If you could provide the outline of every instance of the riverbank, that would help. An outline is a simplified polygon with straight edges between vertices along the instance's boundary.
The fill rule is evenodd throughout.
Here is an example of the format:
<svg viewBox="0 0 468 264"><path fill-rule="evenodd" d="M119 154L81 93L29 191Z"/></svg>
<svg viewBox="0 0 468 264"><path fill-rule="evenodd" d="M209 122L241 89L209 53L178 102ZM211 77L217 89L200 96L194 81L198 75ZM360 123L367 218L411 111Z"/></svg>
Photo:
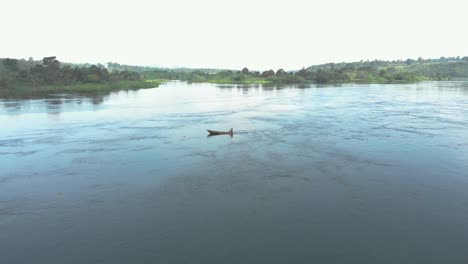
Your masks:
<svg viewBox="0 0 468 264"><path fill-rule="evenodd" d="M165 82L165 80L157 79L149 79L145 80L126 80L104 83L81 83L66 85L51 85L31 87L24 86L5 89L0 89L0 98L11 98L32 97L43 96L48 94L59 93L86 94L91 94L102 93L120 90L126 90L150 88L154 88Z"/></svg>
<svg viewBox="0 0 468 264"><path fill-rule="evenodd" d="M390 80L382 78L361 79L335 80L331 80L326 82L322 82L318 83L313 81L304 79L292 80L275 79L265 78L261 78L242 80L237 80L233 78L216 79L200 80L191 80L187 82L191 83L202 83L223 84L246 85L301 85L318 84L316 85L325 84L331 85L334 84L344 84L348 83L365 84L401 84L416 83L426 81L449 81L450 79L434 79L422 77L418 77L413 79L407 80Z"/></svg>
<svg viewBox="0 0 468 264"><path fill-rule="evenodd" d="M145 78L154 78L186 81L192 83L242 84L293 85L312 84L339 84L350 83L375 84L414 83L424 81L433 81L450 80L460 78L468 78L468 57L460 58L455 58L425 59L398 61L365 61L346 63L331 63L316 65L298 70L286 71L282 69L275 70L271 69L262 72L258 71L252 71L246 68L239 70L187 69L182 70L172 69L156 69L148 68L143 71L142 76ZM138 67L134 70L141 70Z"/></svg>

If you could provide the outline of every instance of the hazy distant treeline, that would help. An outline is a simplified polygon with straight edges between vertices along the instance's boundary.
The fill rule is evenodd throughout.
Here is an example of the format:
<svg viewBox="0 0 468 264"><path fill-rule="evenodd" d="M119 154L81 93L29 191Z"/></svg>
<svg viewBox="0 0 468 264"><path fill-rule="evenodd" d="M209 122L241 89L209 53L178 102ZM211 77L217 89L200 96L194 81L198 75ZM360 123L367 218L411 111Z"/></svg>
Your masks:
<svg viewBox="0 0 468 264"><path fill-rule="evenodd" d="M468 78L468 57L457 57L445 58L444 57L437 59L428 59L388 61L364 61L348 63L331 63L312 66L295 71L284 71L283 69L262 71L251 71L246 68L239 70L224 70L216 72L209 72L205 70L180 71L160 69L149 69L141 74L147 78L183 80L191 82L238 83L275 83L279 84L310 83L343 83L350 82L373 83L413 82L427 80L449 80L455 78Z"/></svg>
<svg viewBox="0 0 468 264"><path fill-rule="evenodd" d="M450 57L448 58L442 57L438 59L424 59L420 58L416 60L411 59L394 61L384 61L380 60L355 62L351 63L331 63L312 66L300 70L297 74L318 83L339 82L384 82L388 83L395 82L411 82L425 80L449 80L455 78L468 78L468 57Z"/></svg>
<svg viewBox="0 0 468 264"><path fill-rule="evenodd" d="M108 62L107 65L107 69L111 71L129 71L142 73L152 71L158 70L162 70L166 72L174 72L181 73L185 72L186 73L195 71L209 73L217 73L223 70L221 69L205 68L201 69L187 68L164 68L152 66L140 66L121 64L113 62Z"/></svg>

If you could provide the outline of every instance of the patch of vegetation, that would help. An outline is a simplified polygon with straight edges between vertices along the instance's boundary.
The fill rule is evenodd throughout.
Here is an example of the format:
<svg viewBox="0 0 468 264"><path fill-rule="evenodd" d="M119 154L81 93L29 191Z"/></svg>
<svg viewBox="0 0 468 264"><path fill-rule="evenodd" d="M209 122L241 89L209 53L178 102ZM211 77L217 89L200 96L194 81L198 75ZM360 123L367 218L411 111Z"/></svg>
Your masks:
<svg viewBox="0 0 468 264"><path fill-rule="evenodd" d="M6 59L0 59L0 97L26 97L65 92L70 93L97 93L125 89L149 88L156 87L163 81L160 80L144 80L139 73L127 71L109 71L102 65L97 65L75 66L68 64L62 64L54 57L46 57L42 61Z"/></svg>
<svg viewBox="0 0 468 264"><path fill-rule="evenodd" d="M347 63L333 63L311 66L297 71L271 70L261 72L255 71L251 71L246 68L239 71L225 70L215 72L203 70L182 71L163 69L156 69L145 71L142 75L146 78L156 78L174 80L181 80L191 82L203 82L225 84L300 84L315 83L319 84L342 83L408 83L429 80L449 80L455 78L468 78L468 57L461 58L459 57L445 58L443 57L439 59L431 59L425 60L421 58L417 60L408 59L404 61L400 60L396 61L366 61Z"/></svg>
<svg viewBox="0 0 468 264"><path fill-rule="evenodd" d="M0 97L7 98L25 98L43 96L56 93L65 93L88 94L97 94L106 93L119 90L127 90L158 87L163 81L143 80L134 81L130 80L121 80L123 81L118 81L106 83L80 83L65 85L45 85L30 87L32 86L22 86L9 89L0 89Z"/></svg>

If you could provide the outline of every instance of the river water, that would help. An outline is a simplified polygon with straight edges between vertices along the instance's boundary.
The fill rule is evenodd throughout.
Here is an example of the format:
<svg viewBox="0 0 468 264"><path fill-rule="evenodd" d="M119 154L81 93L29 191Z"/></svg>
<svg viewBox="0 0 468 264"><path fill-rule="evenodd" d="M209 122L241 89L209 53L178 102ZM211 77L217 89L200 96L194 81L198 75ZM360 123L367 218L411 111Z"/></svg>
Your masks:
<svg viewBox="0 0 468 264"><path fill-rule="evenodd" d="M133 263L463 263L468 263L468 81L388 85L350 85L315 87L249 87L171 82L154 89L117 92L100 96L53 95L45 99L15 100L0 100L0 263L16 264ZM207 137L206 129L227 130L232 127L236 133L232 136Z"/></svg>

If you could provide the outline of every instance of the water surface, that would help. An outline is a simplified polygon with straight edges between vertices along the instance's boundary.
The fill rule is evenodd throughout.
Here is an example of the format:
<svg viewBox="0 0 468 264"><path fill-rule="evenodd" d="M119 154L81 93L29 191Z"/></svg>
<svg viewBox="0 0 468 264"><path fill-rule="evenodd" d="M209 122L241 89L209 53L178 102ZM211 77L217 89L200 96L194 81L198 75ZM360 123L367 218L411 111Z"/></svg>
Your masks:
<svg viewBox="0 0 468 264"><path fill-rule="evenodd" d="M53 95L45 99L17 100L0 100L0 263L126 263L468 263L468 82L454 82L432 82L404 85L351 85L297 88L224 86L171 82L154 89L118 92L100 96ZM232 138L228 136L207 137L206 129L227 130L232 127L237 132Z"/></svg>

